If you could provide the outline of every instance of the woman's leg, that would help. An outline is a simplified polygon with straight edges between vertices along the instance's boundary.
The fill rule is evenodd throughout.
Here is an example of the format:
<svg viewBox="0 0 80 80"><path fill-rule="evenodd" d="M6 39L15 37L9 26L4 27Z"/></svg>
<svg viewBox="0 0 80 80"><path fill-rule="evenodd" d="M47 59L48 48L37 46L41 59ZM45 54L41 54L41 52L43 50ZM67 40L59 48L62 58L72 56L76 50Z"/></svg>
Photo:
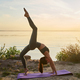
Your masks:
<svg viewBox="0 0 80 80"><path fill-rule="evenodd" d="M33 22L32 21L30 17L26 18L28 19L30 25L33 30L29 44L29 45L24 48L20 54L20 57L24 67L25 69L26 67L24 56L28 51L36 48L36 41L37 37L36 39L37 35L37 29Z"/></svg>
<svg viewBox="0 0 80 80"><path fill-rule="evenodd" d="M29 44L30 49L32 50L36 48L36 44L37 36L37 28L34 24L29 15L29 14L25 8L24 7L24 12L25 12L24 16L27 18L30 25L33 30L32 33L31 38Z"/></svg>
<svg viewBox="0 0 80 80"><path fill-rule="evenodd" d="M26 67L26 63L24 57L24 56L30 49L29 50L29 45L25 47L20 54L20 58L24 67L25 69Z"/></svg>
<svg viewBox="0 0 80 80"><path fill-rule="evenodd" d="M29 45L24 48L20 54L20 57L24 67L25 69L26 67L24 56L29 50L32 50L36 48L36 44L37 36L37 28L34 24L30 17L29 16L29 15L25 8L24 7L25 15L24 15L28 20L30 25L33 30L29 44Z"/></svg>
<svg viewBox="0 0 80 80"><path fill-rule="evenodd" d="M33 30L32 33L29 44L29 48L32 50L36 48L37 35L37 28L34 24L30 17L26 18L28 19L30 25Z"/></svg>

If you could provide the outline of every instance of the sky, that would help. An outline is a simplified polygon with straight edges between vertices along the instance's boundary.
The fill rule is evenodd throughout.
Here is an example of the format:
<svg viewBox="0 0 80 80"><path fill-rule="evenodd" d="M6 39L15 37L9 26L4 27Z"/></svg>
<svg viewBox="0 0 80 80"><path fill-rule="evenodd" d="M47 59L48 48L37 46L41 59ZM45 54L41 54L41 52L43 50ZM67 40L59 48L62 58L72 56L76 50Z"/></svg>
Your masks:
<svg viewBox="0 0 80 80"><path fill-rule="evenodd" d="M28 12L33 21L40 31L41 30L80 30L80 0L0 0L0 30L29 30L31 29L26 18L24 17L24 13L23 8L27 8L26 9Z"/></svg>

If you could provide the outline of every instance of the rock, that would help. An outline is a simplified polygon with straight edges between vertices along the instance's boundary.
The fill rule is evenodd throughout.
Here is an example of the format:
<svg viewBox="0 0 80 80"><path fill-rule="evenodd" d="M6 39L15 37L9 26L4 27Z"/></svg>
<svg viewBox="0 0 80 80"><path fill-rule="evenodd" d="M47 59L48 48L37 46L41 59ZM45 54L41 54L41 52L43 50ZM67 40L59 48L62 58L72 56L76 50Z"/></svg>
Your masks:
<svg viewBox="0 0 80 80"><path fill-rule="evenodd" d="M39 63L39 60L33 60L34 63Z"/></svg>
<svg viewBox="0 0 80 80"><path fill-rule="evenodd" d="M20 60L20 55L15 55L15 59L18 60Z"/></svg>
<svg viewBox="0 0 80 80"><path fill-rule="evenodd" d="M80 79L79 79L76 77L72 76L69 80L80 80Z"/></svg>
<svg viewBox="0 0 80 80"><path fill-rule="evenodd" d="M20 72L20 70L18 69L16 69L15 72Z"/></svg>
<svg viewBox="0 0 80 80"><path fill-rule="evenodd" d="M31 59L31 56L27 55L24 55L24 57L26 60Z"/></svg>
<svg viewBox="0 0 80 80"><path fill-rule="evenodd" d="M26 60L31 59L31 56L27 55L24 55L24 56ZM15 59L18 60L20 60L20 55L15 55Z"/></svg>

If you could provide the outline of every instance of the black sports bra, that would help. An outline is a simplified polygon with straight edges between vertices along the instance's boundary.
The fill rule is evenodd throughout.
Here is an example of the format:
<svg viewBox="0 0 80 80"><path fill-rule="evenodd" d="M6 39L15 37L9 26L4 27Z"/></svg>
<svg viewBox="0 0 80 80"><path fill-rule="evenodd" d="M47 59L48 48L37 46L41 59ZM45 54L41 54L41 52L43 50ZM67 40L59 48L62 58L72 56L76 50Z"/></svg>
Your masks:
<svg viewBox="0 0 80 80"><path fill-rule="evenodd" d="M49 53L49 50L46 46L40 50L40 51L43 55L45 51L48 51ZM41 45L41 43L37 42L36 45L36 46L38 49Z"/></svg>
<svg viewBox="0 0 80 80"><path fill-rule="evenodd" d="M49 53L49 49L45 46L44 48L40 50L40 51L43 55L45 51L48 51Z"/></svg>

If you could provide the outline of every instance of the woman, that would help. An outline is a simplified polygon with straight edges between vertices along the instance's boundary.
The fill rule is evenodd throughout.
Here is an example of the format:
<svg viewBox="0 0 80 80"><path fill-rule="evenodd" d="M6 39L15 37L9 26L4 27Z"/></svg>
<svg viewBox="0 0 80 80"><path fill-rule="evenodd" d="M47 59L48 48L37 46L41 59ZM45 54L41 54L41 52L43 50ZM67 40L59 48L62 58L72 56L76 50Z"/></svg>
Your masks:
<svg viewBox="0 0 80 80"><path fill-rule="evenodd" d="M57 74L57 72L54 64L49 54L49 50L44 44L37 42L37 28L34 24L29 15L25 8L24 7L24 12L25 12L24 16L27 18L30 25L33 30L32 33L30 41L28 45L24 48L20 54L20 57L24 67L25 74L27 74L28 68L27 70L24 58L24 55L30 50L35 50L33 49L37 48L41 51L40 52L45 56L41 58L39 64L39 70L42 74L43 72L43 64L51 63L50 64L50 65L52 69L52 73L56 72L55 73L56 76Z"/></svg>

